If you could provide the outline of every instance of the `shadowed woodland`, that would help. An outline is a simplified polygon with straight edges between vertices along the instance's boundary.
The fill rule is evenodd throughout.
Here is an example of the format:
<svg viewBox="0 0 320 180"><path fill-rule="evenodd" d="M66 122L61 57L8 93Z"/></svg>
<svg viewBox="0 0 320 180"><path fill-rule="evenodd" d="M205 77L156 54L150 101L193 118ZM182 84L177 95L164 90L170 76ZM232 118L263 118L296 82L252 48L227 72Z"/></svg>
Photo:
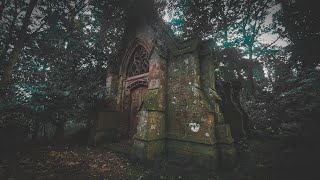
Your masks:
<svg viewBox="0 0 320 180"><path fill-rule="evenodd" d="M0 0L0 179L183 179L246 180L320 179L319 168L320 154L320 13L316 2L295 0L154 0ZM120 67L131 40L131 36L142 23L160 25L175 42L184 42L193 39L201 39L210 50L214 58L214 93L226 123L230 126L236 152L236 162L233 167L221 167L215 170L203 168L183 159L176 161L164 157L151 163L140 162L130 157L131 141L123 141L124 136L133 136L137 128L137 123L131 130L112 132L113 136L98 143L94 137L96 133L100 117L111 116L101 113L116 106L110 97L107 78L111 67ZM129 72L135 75L148 72L149 65L144 64L145 69ZM198 131L197 127L192 123L193 132ZM159 39L165 38L161 35L157 34ZM142 22L140 17L147 17ZM164 49L170 44L163 44ZM144 55L142 50L138 52Z"/></svg>

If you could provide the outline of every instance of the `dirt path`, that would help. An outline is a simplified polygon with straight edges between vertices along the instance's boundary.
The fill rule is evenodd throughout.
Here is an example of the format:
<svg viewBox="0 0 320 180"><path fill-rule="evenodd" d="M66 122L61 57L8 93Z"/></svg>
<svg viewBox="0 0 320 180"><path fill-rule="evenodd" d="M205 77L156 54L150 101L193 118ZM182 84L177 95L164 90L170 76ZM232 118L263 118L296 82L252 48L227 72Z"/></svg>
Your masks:
<svg viewBox="0 0 320 180"><path fill-rule="evenodd" d="M0 162L0 179L57 179L115 179L119 180L124 179L137 179L141 180L158 179L168 179L172 180L176 179L217 180L308 180L320 180L319 164L320 160L319 155L320 149L314 141L303 138L280 136L278 137L259 138L253 137L248 140L239 142L237 145L239 151L238 164L233 170L215 172L189 166L181 166L164 160L156 163L153 167L145 167L141 164L130 161L127 155L116 153L109 149L105 148L69 147L64 146L58 147L34 147L26 151L17 153L10 156L2 156Z"/></svg>

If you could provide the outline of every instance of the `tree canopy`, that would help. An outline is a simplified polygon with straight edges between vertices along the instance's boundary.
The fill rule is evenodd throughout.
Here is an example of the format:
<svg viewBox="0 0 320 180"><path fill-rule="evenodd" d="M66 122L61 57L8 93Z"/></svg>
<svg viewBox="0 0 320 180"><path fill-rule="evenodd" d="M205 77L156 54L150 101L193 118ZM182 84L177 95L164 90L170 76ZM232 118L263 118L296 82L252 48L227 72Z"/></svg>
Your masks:
<svg viewBox="0 0 320 180"><path fill-rule="evenodd" d="M319 14L314 3L305 3L301 1L263 0L241 0L237 1L227 0L176 0L172 1L158 0L154 1L138 0L134 1L114 0L73 0L69 1L47 0L32 0L28 1L18 0L1 0L0 11L0 66L1 102L0 106L1 116L0 125L4 127L9 123L15 122L34 132L38 131L41 124L49 122L61 128L67 121L73 121L89 123L87 117L97 104L104 99L104 80L108 64L117 63L128 40L128 34L136 24L138 16L147 16L157 12L156 16L164 19L177 39L187 39L195 36L205 39L209 39L219 62L216 72L220 80L228 81L237 79L243 82L247 99L266 93L271 94L274 101L283 102L278 105L285 109L291 103L296 103L303 106L303 111L312 110L319 107L320 41ZM261 39L273 37L273 41L265 43ZM288 41L285 47L278 45L281 40ZM149 17L150 22L155 17ZM290 101L293 96L296 101Z"/></svg>

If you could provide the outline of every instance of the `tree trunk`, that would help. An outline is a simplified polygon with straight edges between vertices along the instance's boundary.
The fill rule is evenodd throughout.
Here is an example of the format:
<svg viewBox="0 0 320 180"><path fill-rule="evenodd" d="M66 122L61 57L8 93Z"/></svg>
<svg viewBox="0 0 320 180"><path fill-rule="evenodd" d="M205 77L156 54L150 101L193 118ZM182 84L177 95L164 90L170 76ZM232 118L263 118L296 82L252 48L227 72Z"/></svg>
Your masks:
<svg viewBox="0 0 320 180"><path fill-rule="evenodd" d="M224 34L225 43L228 43L228 36L227 27L226 29L225 27Z"/></svg>
<svg viewBox="0 0 320 180"><path fill-rule="evenodd" d="M89 131L89 134L88 145L92 146L96 146L95 135L96 137L96 128L97 118L97 114L98 114L96 110L91 110L93 111L89 112L89 116L88 127L87 127Z"/></svg>
<svg viewBox="0 0 320 180"><path fill-rule="evenodd" d="M248 74L249 78L248 76L249 86L249 91L250 95L253 95L255 91L254 80L253 75L254 77L253 72L253 44L249 44L248 46L249 62L248 70Z"/></svg>
<svg viewBox="0 0 320 180"><path fill-rule="evenodd" d="M18 37L15 43L14 44L14 48L11 54L10 54L8 63L4 70L3 76L1 80L0 87L4 89L4 90L8 88L10 82L12 77L12 74L14 67L15 66L20 52L24 45L27 34L27 29L30 22L30 19L32 12L36 5L38 0L31 0L25 16L23 20L23 23L21 28L17 36Z"/></svg>
<svg viewBox="0 0 320 180"><path fill-rule="evenodd" d="M13 41L14 42L13 36L13 32L15 28L15 24L18 16L18 14L17 10L14 11L16 11L13 19L10 25L9 32L8 30L9 35L6 42L5 41L5 45L4 50L0 56L0 60L4 62L5 59L7 55L8 49L9 51L10 45ZM18 8L16 7L15 7L16 9Z"/></svg>
<svg viewBox="0 0 320 180"><path fill-rule="evenodd" d="M61 144L63 142L64 136L64 125L65 125L64 121L60 120L62 121L59 121L56 125L56 130L54 136L54 142L57 144Z"/></svg>
<svg viewBox="0 0 320 180"><path fill-rule="evenodd" d="M0 3L1 1L0 10L0 22L2 19L5 6L6 0L1 0Z"/></svg>
<svg viewBox="0 0 320 180"><path fill-rule="evenodd" d="M226 19L224 17L224 22L223 20L224 24L224 29L223 27L224 35L224 40L226 45L228 42L228 28Z"/></svg>
<svg viewBox="0 0 320 180"><path fill-rule="evenodd" d="M33 126L32 137L32 142L36 143L38 138L39 124L37 121L34 127Z"/></svg>

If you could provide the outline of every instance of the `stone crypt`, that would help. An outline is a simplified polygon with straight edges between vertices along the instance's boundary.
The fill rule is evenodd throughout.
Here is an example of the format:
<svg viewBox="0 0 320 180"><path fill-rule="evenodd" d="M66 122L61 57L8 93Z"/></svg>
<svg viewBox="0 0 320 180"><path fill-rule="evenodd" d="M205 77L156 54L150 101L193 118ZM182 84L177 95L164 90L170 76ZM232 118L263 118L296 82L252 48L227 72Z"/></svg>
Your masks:
<svg viewBox="0 0 320 180"><path fill-rule="evenodd" d="M193 38L183 41L179 41L175 39L162 21L155 22L142 15L136 17L136 26L130 30L129 42L119 65L108 64L106 82L107 92L106 107L99 121L95 126L102 131L96 131L96 136L100 135L111 136L118 134L132 140L131 156L147 163L163 157L182 159L204 167L213 168L224 166L233 166L236 152L233 146L233 140L230 129L230 124L226 124L220 108L221 100L215 89L215 73L216 60L209 42L203 41L199 38Z"/></svg>

